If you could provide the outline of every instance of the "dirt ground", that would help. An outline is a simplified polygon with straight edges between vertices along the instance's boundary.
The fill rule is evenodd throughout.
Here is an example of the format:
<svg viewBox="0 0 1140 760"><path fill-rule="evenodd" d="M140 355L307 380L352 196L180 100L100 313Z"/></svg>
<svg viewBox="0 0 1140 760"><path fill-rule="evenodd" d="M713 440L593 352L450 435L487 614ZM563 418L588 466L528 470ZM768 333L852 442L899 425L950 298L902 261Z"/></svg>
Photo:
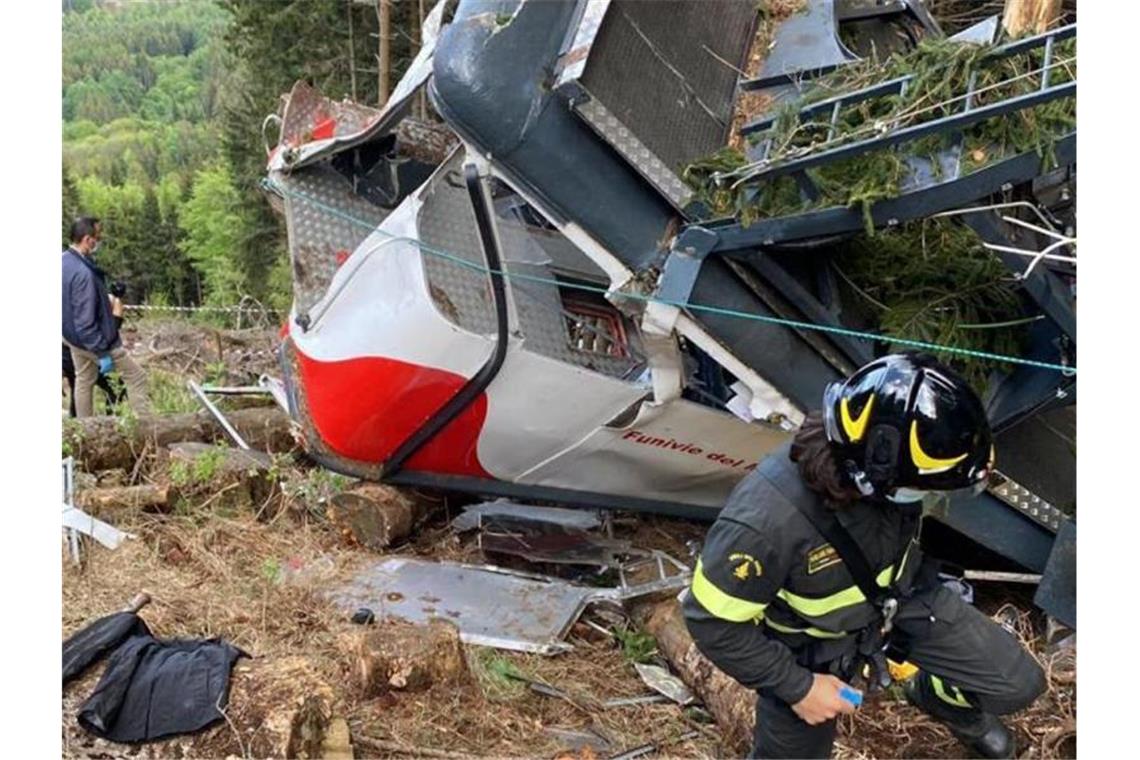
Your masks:
<svg viewBox="0 0 1140 760"><path fill-rule="evenodd" d="M154 599L140 614L158 637L225 638L249 654L235 669L226 720L197 735L140 746L117 745L88 735L77 723L76 714L98 679L101 665L65 689L61 701L65 758L173 757L263 757L278 754L273 727L299 694L315 689L331 689L334 716L347 720L357 757L609 757L652 742L660 748L648 756L719 757L730 755L717 729L700 711L669 703L596 709L541 695L506 673L513 673L597 700L649 694L631 664L631 646L580 623L568 635L574 651L552 657L465 646L470 683L368 697L361 691L344 638L360 629L324 595L380 555L351 545L325 518L324 501L348 482L297 460L280 470L286 504L270 520L208 503L208 496L165 514L125 511L107 519L137 537L114 551L88 544L80 567L63 551L62 633L66 637L99 617L120 609L144 588ZM980 590L979 607L1008 621L1050 672L1050 691L1030 710L1013 718L1023 758L1075 757L1076 665L1063 654L1045 655L1044 624L1023 593L993 586ZM260 372L274 372L271 331L215 332L185 323L136 323L128 343L150 371L205 377L211 370L237 384ZM903 703L883 695L842 723L836 753L839 758L966 757L965 750L942 728ZM454 535L447 523L459 511L460 501L428 494L443 503L433 518L393 554L483 562L472 538ZM683 521L621 515L614 531L641 548L659 548L688 563L705 527ZM578 748L562 731L589 732L594 747ZM139 471L138 480L162 482L168 473ZM225 368L215 367L218 344Z"/></svg>

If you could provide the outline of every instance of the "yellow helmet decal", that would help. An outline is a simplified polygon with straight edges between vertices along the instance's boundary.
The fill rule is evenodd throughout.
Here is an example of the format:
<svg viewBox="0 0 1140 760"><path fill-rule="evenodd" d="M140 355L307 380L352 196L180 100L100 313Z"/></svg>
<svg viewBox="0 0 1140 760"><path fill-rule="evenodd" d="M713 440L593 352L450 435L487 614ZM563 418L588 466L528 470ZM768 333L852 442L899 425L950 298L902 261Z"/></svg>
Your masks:
<svg viewBox="0 0 1140 760"><path fill-rule="evenodd" d="M852 418L849 407L848 398L844 397L840 404L841 420L844 431L851 443L855 443L862 439L868 423L875 398L872 393L857 420Z"/></svg>
<svg viewBox="0 0 1140 760"><path fill-rule="evenodd" d="M967 458L967 453L953 458L943 459L932 457L922 450L918 437L917 420L913 420L910 432L909 443L911 457L920 474L932 474L947 471L960 462Z"/></svg>

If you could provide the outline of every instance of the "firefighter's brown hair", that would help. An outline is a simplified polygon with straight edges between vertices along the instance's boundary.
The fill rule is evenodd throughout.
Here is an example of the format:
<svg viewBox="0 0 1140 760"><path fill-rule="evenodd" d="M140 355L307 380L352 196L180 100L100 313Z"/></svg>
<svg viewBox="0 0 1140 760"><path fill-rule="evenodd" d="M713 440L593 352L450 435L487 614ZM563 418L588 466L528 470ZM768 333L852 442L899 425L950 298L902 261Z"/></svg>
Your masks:
<svg viewBox="0 0 1140 760"><path fill-rule="evenodd" d="M820 496L830 507L839 509L859 499L860 495L844 476L835 457L827 437L821 412L815 411L808 414L795 436L789 452L790 459L798 465L800 474L807 488Z"/></svg>

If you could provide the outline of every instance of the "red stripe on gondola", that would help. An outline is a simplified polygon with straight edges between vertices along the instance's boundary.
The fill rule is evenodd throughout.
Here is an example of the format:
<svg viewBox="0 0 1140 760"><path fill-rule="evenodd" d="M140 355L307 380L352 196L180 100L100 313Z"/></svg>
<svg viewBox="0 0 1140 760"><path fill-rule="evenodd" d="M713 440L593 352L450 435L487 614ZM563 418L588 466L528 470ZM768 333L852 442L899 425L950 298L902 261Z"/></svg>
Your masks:
<svg viewBox="0 0 1140 760"><path fill-rule="evenodd" d="M468 379L458 374L383 357L365 357L325 362L308 357L297 351L300 379L312 423L325 444L339 455L359 461L378 463L387 459L399 445L460 390ZM405 469L491 478L477 458L477 440L486 417L487 400L485 392L405 463Z"/></svg>

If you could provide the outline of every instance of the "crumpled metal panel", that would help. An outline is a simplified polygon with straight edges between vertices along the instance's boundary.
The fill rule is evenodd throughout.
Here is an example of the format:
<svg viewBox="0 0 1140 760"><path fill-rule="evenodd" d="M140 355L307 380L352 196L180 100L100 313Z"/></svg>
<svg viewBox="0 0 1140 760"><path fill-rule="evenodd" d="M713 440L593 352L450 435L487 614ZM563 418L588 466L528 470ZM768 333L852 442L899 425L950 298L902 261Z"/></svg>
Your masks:
<svg viewBox="0 0 1140 760"><path fill-rule="evenodd" d="M274 173L272 181L284 187L284 203L294 289L294 307L297 314L304 314L325 294L337 269L387 215L388 211L368 203L352 193L351 186L345 178L328 166L315 166L292 174Z"/></svg>
<svg viewBox="0 0 1140 760"><path fill-rule="evenodd" d="M364 569L348 586L334 594L334 601L346 610L365 607L373 610L379 618L393 617L413 622L427 622L435 618L450 620L459 628L461 641L470 644L549 654L570 649L561 639L584 608L587 600L595 589L519 574L493 567L430 562L416 559L394 558Z"/></svg>
<svg viewBox="0 0 1140 760"><path fill-rule="evenodd" d="M494 566L478 566L449 562L433 562L409 558L391 558L363 569L349 584L329 594L334 602L346 611L369 607L379 618L394 617L417 623L437 619L451 620L459 629L462 642L548 655L573 648L561 640L588 604L605 601L612 603L663 592L675 593L691 583L690 569L658 551L650 557L618 568L620 586L611 588L578 586L552 578L502 569ZM634 576L648 580L629 581Z"/></svg>
<svg viewBox="0 0 1140 760"><path fill-rule="evenodd" d="M432 70L432 60L441 29L443 13L448 0L439 0L425 18L421 32L422 46L380 111L353 104L325 102L331 104L323 107L336 109L338 125L332 138L301 147L307 139L290 143L297 149L278 152L271 158L270 169L300 168L389 133L406 113L413 95L427 82ZM298 103L296 121L301 124L305 118L312 119L310 97L306 94L304 101ZM290 134L287 113L282 129L283 135ZM340 118L344 120L343 129L340 124Z"/></svg>

